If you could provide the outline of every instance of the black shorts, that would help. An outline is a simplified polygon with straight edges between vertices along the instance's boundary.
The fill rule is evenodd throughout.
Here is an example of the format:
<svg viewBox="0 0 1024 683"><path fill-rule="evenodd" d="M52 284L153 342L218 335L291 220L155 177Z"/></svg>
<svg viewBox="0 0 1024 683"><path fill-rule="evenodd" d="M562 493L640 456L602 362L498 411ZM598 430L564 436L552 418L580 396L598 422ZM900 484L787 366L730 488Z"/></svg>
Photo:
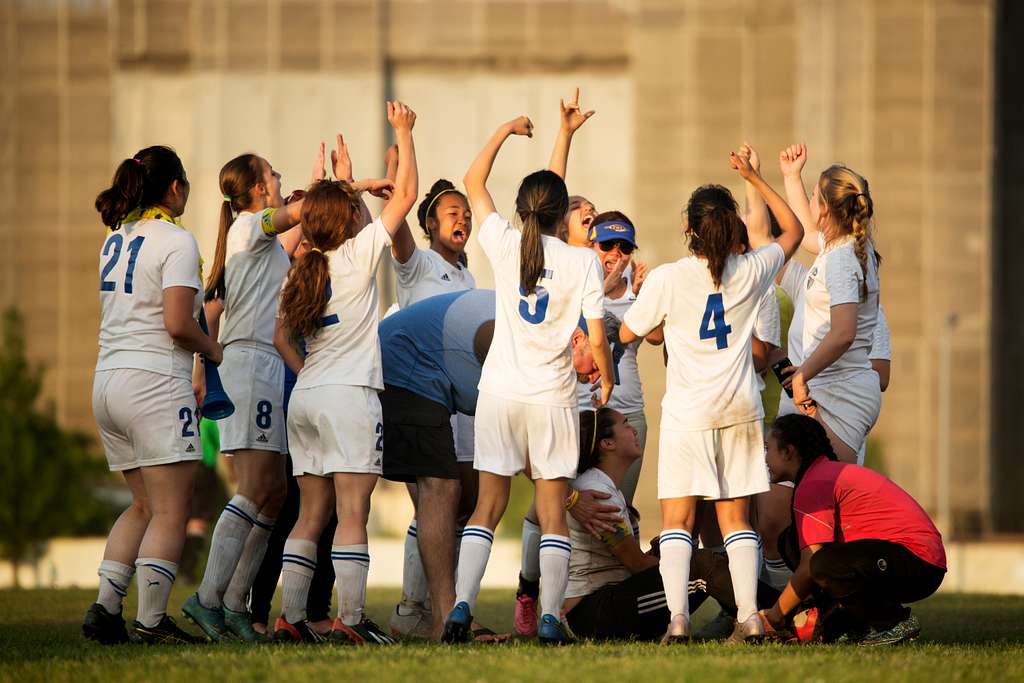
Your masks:
<svg viewBox="0 0 1024 683"><path fill-rule="evenodd" d="M658 566L654 566L618 583L605 586L586 596L565 615L573 632L580 638L656 640L664 634L670 617L666 602L663 583Z"/></svg>
<svg viewBox="0 0 1024 683"><path fill-rule="evenodd" d="M402 388L385 385L385 390L380 395L383 419L383 444L382 475L386 480L413 483L419 478L459 479L459 470L455 452L454 437L451 426L451 417L447 407Z"/></svg>

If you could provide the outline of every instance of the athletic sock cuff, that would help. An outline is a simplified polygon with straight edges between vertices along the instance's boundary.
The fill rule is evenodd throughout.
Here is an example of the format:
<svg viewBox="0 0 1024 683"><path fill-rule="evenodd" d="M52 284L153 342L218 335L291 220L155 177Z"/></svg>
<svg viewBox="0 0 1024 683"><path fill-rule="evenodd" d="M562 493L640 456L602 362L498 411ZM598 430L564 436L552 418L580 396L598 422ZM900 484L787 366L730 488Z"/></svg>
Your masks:
<svg viewBox="0 0 1024 683"><path fill-rule="evenodd" d="M257 528L267 532L272 532L276 521L276 517L271 517L261 514L257 514L254 525Z"/></svg>
<svg viewBox="0 0 1024 683"><path fill-rule="evenodd" d="M104 576L104 572L120 576L130 580L131 576L135 573L135 567L131 566L112 560L104 560L100 563L98 572L100 576Z"/></svg>
<svg viewBox="0 0 1024 683"><path fill-rule="evenodd" d="M765 558L765 563L768 567L773 568L779 569L788 568L786 562L782 559L769 559Z"/></svg>
<svg viewBox="0 0 1024 683"><path fill-rule="evenodd" d="M524 518L523 523L523 530L525 534L528 530L530 532L539 534L541 530L540 526L528 519Z"/></svg>
<svg viewBox="0 0 1024 683"><path fill-rule="evenodd" d="M546 534L541 536L539 548L540 555L559 554L569 557L571 553L571 545L569 537L553 534Z"/></svg>
<svg viewBox="0 0 1024 683"><path fill-rule="evenodd" d="M411 522L407 530L407 535L416 538L418 533L417 524L415 519L411 521Z"/></svg>
<svg viewBox="0 0 1024 683"><path fill-rule="evenodd" d="M662 531L659 537L659 547L671 546L677 544L684 544L692 548L695 546L691 533L683 529L667 529Z"/></svg>
<svg viewBox="0 0 1024 683"><path fill-rule="evenodd" d="M171 581L175 580L178 567L177 563L157 558L138 558L136 561L136 569L138 570L145 567L163 575Z"/></svg>
<svg viewBox="0 0 1024 683"><path fill-rule="evenodd" d="M245 497L240 495L236 495L225 505L224 512L233 514L241 520L251 525L256 525L259 507L254 503Z"/></svg>
<svg viewBox="0 0 1024 683"><path fill-rule="evenodd" d="M492 545L494 535L492 530L482 526L466 526L462 536L462 543L471 543L483 545L490 547Z"/></svg>
<svg viewBox="0 0 1024 683"><path fill-rule="evenodd" d="M367 544L357 544L359 545L332 546L331 557L333 561L351 561L359 564L365 567L369 567L370 559Z"/></svg>
<svg viewBox="0 0 1024 683"><path fill-rule="evenodd" d="M294 540L288 539L285 544L282 556L282 570L294 571L308 576L312 575L316 567L317 546L315 542L306 540Z"/></svg>
<svg viewBox="0 0 1024 683"><path fill-rule="evenodd" d="M757 549L759 546L760 539L757 533L751 530L743 530L731 533L724 537L723 541L727 552L731 549L748 547Z"/></svg>

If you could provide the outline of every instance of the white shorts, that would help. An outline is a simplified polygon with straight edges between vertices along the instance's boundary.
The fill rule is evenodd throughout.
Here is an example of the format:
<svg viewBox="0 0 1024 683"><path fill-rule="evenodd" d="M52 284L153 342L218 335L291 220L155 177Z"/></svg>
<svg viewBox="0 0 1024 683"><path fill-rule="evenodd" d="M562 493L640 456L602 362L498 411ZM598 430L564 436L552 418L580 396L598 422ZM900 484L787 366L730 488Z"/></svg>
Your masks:
<svg viewBox="0 0 1024 683"><path fill-rule="evenodd" d="M817 403L818 411L817 416L835 435L855 452L860 450L879 415L881 404L881 394L877 372L868 369L827 384L809 387L810 396Z"/></svg>
<svg viewBox="0 0 1024 683"><path fill-rule="evenodd" d="M676 431L662 428L660 434L658 472L658 498L665 499L697 496L709 499L722 499L743 497L769 491L769 477L766 463L762 421L757 420L716 429L693 431Z"/></svg>
<svg viewBox="0 0 1024 683"><path fill-rule="evenodd" d="M475 417L468 415L457 413L451 416L451 422L455 446L456 461L460 463L474 463Z"/></svg>
<svg viewBox="0 0 1024 683"><path fill-rule="evenodd" d="M363 386L337 385L324 385L292 391L287 422L289 443L294 476L309 474L325 476L336 472L381 474L381 464L383 437L382 412L377 390Z"/></svg>
<svg viewBox="0 0 1024 683"><path fill-rule="evenodd" d="M504 476L513 476L524 470L529 463L532 478L549 480L563 478L575 479L579 456L579 418L575 408L516 402L480 392L477 404L476 418L474 467L478 470Z"/></svg>
<svg viewBox="0 0 1024 683"><path fill-rule="evenodd" d="M230 416L218 422L221 442L220 450L229 455L238 450L257 450L287 453L286 423L284 409L284 362L278 354L253 345L234 343L224 348L224 359L218 369L225 391L235 407L235 412Z"/></svg>
<svg viewBox="0 0 1024 683"><path fill-rule="evenodd" d="M137 369L116 369L95 372L92 401L93 411L110 470L117 471L202 459L202 453L195 397L190 380Z"/></svg>

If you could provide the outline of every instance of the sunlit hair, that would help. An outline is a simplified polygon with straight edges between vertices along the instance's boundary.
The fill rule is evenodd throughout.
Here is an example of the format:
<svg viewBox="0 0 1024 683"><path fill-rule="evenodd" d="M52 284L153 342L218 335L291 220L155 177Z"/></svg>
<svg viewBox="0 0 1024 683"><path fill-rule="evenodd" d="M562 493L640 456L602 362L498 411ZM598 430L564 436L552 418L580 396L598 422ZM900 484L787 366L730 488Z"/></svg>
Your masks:
<svg viewBox="0 0 1024 683"><path fill-rule="evenodd" d="M720 288L724 271L729 257L737 252L742 244L745 228L737 212L737 203L728 189L720 185L705 185L696 189L692 194L685 208L685 213L689 246L692 253L705 259L716 289Z"/></svg>
<svg viewBox="0 0 1024 683"><path fill-rule="evenodd" d="M223 299L226 294L225 278L226 244L229 231L234 221L235 213L251 207L255 200L253 193L259 183L263 182L266 162L258 155L247 153L233 158L222 167L219 176L219 186L222 196L218 234L213 264L206 285L206 300Z"/></svg>
<svg viewBox="0 0 1024 683"><path fill-rule="evenodd" d="M126 216L136 208L145 208L162 203L174 180L188 186L184 168L179 156L168 146L151 146L138 151L130 158L123 160L117 167L110 187L99 194L95 201L95 208L100 213L103 224L113 230L117 230Z"/></svg>
<svg viewBox="0 0 1024 683"><path fill-rule="evenodd" d="M520 253L520 286L523 294L532 293L543 272L544 260L542 234L554 236L559 226L564 223L568 210L568 196L564 180L551 170L541 170L526 176L521 183L516 197L516 212L522 224L522 231Z"/></svg>
<svg viewBox="0 0 1024 683"><path fill-rule="evenodd" d="M281 296L280 313L282 324L299 338L313 337L321 327L328 299L329 268L328 254L354 235L356 218L360 213L359 194L346 181L323 181L314 184L304 196L301 216L303 234L311 249L294 260Z"/></svg>
<svg viewBox="0 0 1024 683"><path fill-rule="evenodd" d="M821 174L818 183L819 196L821 205L827 207L833 223L839 235L852 235L855 241L854 248L864 276L861 287L861 300L867 296L868 259L872 228L873 204L867 180L846 166L836 164L830 167Z"/></svg>

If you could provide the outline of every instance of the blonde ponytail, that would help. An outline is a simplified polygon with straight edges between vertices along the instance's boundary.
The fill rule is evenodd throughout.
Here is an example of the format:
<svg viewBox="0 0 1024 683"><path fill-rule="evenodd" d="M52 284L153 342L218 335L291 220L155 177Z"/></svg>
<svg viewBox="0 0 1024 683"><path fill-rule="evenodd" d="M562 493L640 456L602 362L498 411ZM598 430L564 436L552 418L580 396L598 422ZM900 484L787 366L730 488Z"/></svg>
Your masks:
<svg viewBox="0 0 1024 683"><path fill-rule="evenodd" d="M821 203L827 207L839 234L852 236L854 240L854 251L862 270L863 276L860 295L862 301L867 297L867 290L869 246L872 240L873 201L871 197L867 180L846 166L834 165L823 171L819 180L819 193Z"/></svg>

